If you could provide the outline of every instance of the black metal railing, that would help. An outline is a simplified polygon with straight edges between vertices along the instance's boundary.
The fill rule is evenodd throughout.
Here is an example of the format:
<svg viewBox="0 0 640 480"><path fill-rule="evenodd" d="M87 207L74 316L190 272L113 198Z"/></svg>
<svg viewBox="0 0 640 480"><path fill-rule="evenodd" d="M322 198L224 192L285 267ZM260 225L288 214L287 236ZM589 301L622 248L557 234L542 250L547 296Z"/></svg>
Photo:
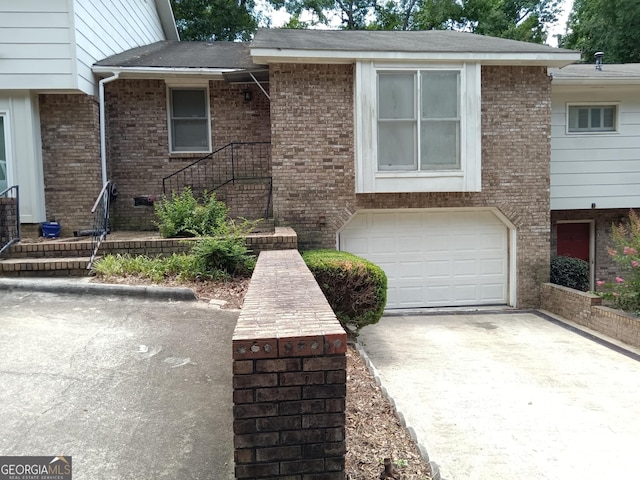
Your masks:
<svg viewBox="0 0 640 480"><path fill-rule="evenodd" d="M15 185L6 189L0 193L0 255L13 244L20 240L20 224L19 201L19 186Z"/></svg>
<svg viewBox="0 0 640 480"><path fill-rule="evenodd" d="M267 142L234 142L226 145L170 175L162 179L164 195L171 193L180 193L185 187L190 187L196 197L206 191L210 192L230 183L242 180L271 180L271 144Z"/></svg>
<svg viewBox="0 0 640 480"><path fill-rule="evenodd" d="M93 215L93 226L90 232L91 236L91 257L86 269L91 269L96 256L102 242L106 237L109 232L109 215L110 205L115 195L115 185L112 181L108 181L103 187L91 211Z"/></svg>

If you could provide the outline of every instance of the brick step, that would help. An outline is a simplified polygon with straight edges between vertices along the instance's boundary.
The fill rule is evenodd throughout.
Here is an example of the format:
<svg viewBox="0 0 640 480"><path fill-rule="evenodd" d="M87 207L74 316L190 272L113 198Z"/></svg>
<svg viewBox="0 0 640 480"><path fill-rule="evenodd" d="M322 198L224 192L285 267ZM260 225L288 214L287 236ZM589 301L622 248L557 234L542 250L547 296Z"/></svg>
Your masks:
<svg viewBox="0 0 640 480"><path fill-rule="evenodd" d="M87 268L91 257L64 257L42 258L13 258L0 260L0 276L88 276L90 272Z"/></svg>

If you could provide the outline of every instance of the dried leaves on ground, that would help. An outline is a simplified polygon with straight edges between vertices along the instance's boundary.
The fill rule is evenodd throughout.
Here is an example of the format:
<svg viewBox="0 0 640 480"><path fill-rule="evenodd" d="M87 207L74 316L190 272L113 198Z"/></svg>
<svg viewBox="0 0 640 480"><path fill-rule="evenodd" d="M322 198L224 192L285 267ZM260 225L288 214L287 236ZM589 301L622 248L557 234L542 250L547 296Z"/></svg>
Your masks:
<svg viewBox="0 0 640 480"><path fill-rule="evenodd" d="M398 480L430 480L429 468L422 458L417 447L406 430L402 426L392 406L385 397L356 349L350 346L347 352L347 393L346 410L347 420L346 429L347 451L345 458L346 464L346 475L349 480L378 480L384 469L384 458L391 458L393 462L394 478ZM223 308L241 308L245 293L249 283L249 278L235 278L227 281L197 281L193 282L172 280L166 280L162 286L186 287L193 289L198 299L203 301L222 300L227 302ZM150 280L135 276L100 278L93 280L113 283L147 285L154 284Z"/></svg>

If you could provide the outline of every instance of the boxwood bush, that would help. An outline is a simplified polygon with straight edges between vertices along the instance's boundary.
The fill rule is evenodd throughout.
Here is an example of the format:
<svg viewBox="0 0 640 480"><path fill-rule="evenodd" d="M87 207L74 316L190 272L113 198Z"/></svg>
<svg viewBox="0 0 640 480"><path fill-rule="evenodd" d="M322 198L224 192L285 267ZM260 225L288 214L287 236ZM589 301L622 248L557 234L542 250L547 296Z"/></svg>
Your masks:
<svg viewBox="0 0 640 480"><path fill-rule="evenodd" d="M550 282L559 285L586 292L589 288L589 263L581 259L564 256L555 256L551 258L550 278Z"/></svg>
<svg viewBox="0 0 640 480"><path fill-rule="evenodd" d="M383 270L376 265L362 258L349 253L330 250L316 250L304 252L302 256L328 301L336 316L348 333L355 336L362 327L377 323L383 315L387 297L387 278Z"/></svg>

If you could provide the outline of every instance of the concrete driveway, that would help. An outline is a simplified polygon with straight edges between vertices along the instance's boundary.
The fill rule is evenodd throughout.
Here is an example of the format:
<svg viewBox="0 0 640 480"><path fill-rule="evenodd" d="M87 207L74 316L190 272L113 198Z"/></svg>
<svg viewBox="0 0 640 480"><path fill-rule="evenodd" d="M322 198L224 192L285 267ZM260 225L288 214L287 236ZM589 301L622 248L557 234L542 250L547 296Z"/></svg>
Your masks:
<svg viewBox="0 0 640 480"><path fill-rule="evenodd" d="M443 480L518 480L537 479L569 480L640 479L640 355L621 353L532 313L485 314L384 317L379 324L363 329L359 341L374 367L381 382L432 461L439 464Z"/></svg>
<svg viewBox="0 0 640 480"><path fill-rule="evenodd" d="M137 479L233 479L231 363L230 343L238 312L217 310L201 302L152 300L109 295L76 295L0 289L0 455L69 455L73 457L74 478L110 480Z"/></svg>

